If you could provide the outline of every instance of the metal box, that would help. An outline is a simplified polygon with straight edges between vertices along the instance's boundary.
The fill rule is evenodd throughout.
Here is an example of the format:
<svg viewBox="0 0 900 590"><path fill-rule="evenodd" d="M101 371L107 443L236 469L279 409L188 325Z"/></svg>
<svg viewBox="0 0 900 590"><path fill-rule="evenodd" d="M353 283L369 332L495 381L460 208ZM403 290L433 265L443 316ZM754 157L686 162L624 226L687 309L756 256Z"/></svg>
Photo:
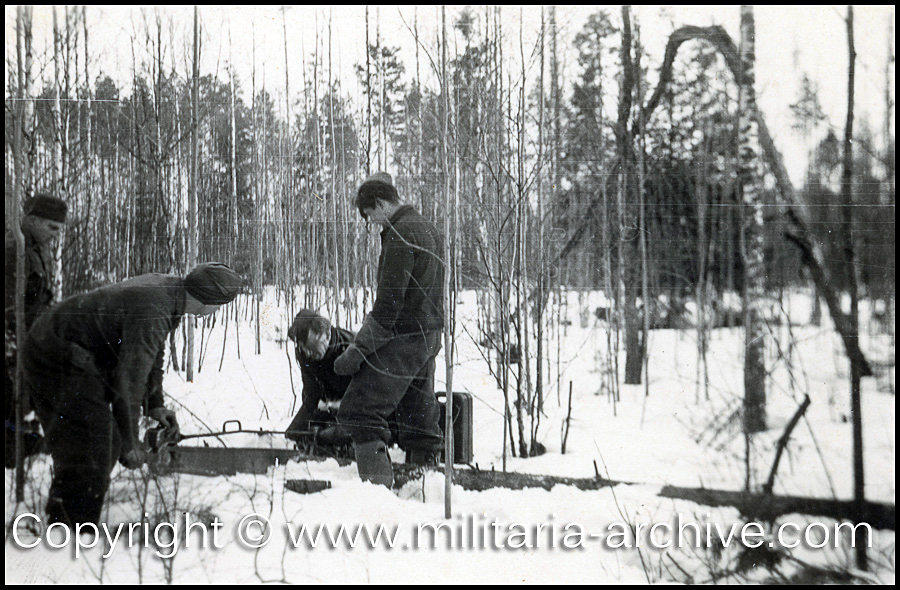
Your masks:
<svg viewBox="0 0 900 590"><path fill-rule="evenodd" d="M454 464L471 464L474 459L473 432L473 396L466 392L453 392L453 428ZM437 392L437 396L440 407L440 425L443 432L445 427L446 413L446 392Z"/></svg>

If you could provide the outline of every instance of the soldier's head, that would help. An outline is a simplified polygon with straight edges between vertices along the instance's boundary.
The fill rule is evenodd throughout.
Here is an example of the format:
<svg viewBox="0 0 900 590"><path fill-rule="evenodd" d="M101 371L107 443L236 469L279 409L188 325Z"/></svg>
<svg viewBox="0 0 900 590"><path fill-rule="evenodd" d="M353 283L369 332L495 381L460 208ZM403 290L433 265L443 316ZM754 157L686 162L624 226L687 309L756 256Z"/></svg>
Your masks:
<svg viewBox="0 0 900 590"><path fill-rule="evenodd" d="M288 331L288 337L294 342L307 358L317 361L323 358L330 342L331 326L329 320L308 309L301 309L296 315L292 324Z"/></svg>
<svg viewBox="0 0 900 590"><path fill-rule="evenodd" d="M241 290L245 283L243 278L225 264L214 262L200 264L193 268L184 279L185 297L185 312L197 315L207 315L216 311L221 305L231 302Z"/></svg>
<svg viewBox="0 0 900 590"><path fill-rule="evenodd" d="M368 221L372 221L386 227L391 216L401 205L399 194L393 185L391 176L383 171L368 176L358 189L354 204L363 218Z"/></svg>
<svg viewBox="0 0 900 590"><path fill-rule="evenodd" d="M67 211L67 205L65 201L45 193L39 193L24 202L24 216L22 220L22 229L29 234L34 241L43 244L51 242L59 236L65 226Z"/></svg>

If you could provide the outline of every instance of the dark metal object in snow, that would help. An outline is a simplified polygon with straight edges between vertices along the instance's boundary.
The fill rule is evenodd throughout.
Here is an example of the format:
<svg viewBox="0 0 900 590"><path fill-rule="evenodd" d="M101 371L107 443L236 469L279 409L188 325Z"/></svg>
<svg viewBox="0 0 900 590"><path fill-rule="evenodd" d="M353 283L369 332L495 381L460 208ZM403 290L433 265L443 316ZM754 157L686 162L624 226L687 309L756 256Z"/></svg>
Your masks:
<svg viewBox="0 0 900 590"><path fill-rule="evenodd" d="M150 463L151 470L158 474L181 473L210 476L223 475L233 475L240 473L265 474L268 468L277 465L282 465L293 459L300 459L301 453L292 449L242 448L183 447L172 445L165 445L157 452Z"/></svg>
<svg viewBox="0 0 900 590"><path fill-rule="evenodd" d="M471 464L474 460L473 427L473 395L466 392L454 392L452 405L453 417L454 464ZM445 428L446 398L446 392L437 392L440 411L440 418L439 422L442 432Z"/></svg>
<svg viewBox="0 0 900 590"><path fill-rule="evenodd" d="M223 425L221 431L208 433L183 435L175 428L165 428L159 427L148 429L143 440L150 451L148 463L152 471L158 474L181 473L210 476L225 475L233 475L240 473L265 474L269 467L285 464L288 460L300 460L323 461L329 458L329 454L308 453L298 449L272 448L188 447L177 446L179 442L187 439L211 437L241 433L248 433L260 435L273 434L284 434L280 431L244 430L239 420L228 420ZM229 429L230 424L237 427ZM302 434L315 435L311 432Z"/></svg>
<svg viewBox="0 0 900 590"><path fill-rule="evenodd" d="M285 481L285 488L291 491L301 494L308 494L320 492L331 488L331 482L326 480L304 480L293 479Z"/></svg>
<svg viewBox="0 0 900 590"><path fill-rule="evenodd" d="M219 436L244 433L247 434L255 434L259 436L272 434L283 435L284 431L261 430L244 430L239 420L234 419L225 421L222 426L222 430L218 432L214 432L195 434L183 434L178 431L177 427L171 428L155 427L147 430L144 437L144 441L150 451L155 453L165 446L176 444L184 440L196 438L219 437ZM236 429L228 429L229 424L236 424ZM312 433L299 432L296 434L310 434Z"/></svg>

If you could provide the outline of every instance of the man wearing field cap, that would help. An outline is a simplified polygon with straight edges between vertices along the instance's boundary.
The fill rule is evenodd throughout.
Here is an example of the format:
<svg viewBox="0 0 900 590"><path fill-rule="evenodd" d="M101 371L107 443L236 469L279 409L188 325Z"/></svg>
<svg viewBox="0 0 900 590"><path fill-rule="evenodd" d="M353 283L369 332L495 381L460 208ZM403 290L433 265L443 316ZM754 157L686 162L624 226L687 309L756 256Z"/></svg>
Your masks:
<svg viewBox="0 0 900 590"><path fill-rule="evenodd" d="M354 375L341 403L338 420L347 427L353 440L360 479L391 487L393 473L386 446L390 440L389 417L394 413L398 425L400 445L407 451L407 463L434 464L443 439L439 424L439 408L434 392L435 358L440 349L443 324L443 290L444 270L442 237L435 227L410 206L402 203L389 175L382 172L368 177L359 188L354 204L363 218L382 226L376 298L352 344L335 360L334 369L338 375Z"/></svg>
<svg viewBox="0 0 900 590"><path fill-rule="evenodd" d="M117 460L130 469L142 467L147 453L138 438L138 420L142 411L165 427L178 428L174 412L164 407L162 387L165 345L170 333L175 330L184 314L208 315L235 298L245 281L231 269L222 263L206 263L197 266L185 277L151 273L68 298L38 319L27 336L23 352L25 382L46 435L46 444L54 462L53 479L48 496L47 510L49 522L63 522L70 526L80 523L98 523L112 468Z"/></svg>
<svg viewBox="0 0 900 590"><path fill-rule="evenodd" d="M29 328L39 314L50 308L54 299L52 254L57 238L65 227L67 205L65 201L45 193L40 193L25 201L21 226L25 241L25 330ZM15 412L16 334L15 301L16 291L16 261L17 251L13 232L7 231L5 235L5 347L6 369L5 394L5 468L14 468L16 464L15 445L16 417ZM24 452L26 456L37 453L43 444L35 423L25 423L24 441L25 445ZM31 411L30 401L23 395L23 416Z"/></svg>

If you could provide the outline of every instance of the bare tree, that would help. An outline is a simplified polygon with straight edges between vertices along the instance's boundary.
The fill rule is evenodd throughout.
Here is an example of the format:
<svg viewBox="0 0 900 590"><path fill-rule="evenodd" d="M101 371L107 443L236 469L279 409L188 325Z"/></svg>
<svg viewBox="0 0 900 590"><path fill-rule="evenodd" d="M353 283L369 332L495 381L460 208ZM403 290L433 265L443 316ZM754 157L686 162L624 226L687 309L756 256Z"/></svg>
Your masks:
<svg viewBox="0 0 900 590"><path fill-rule="evenodd" d="M850 299L850 312L849 316L850 338L859 339L859 316L858 271L855 255L853 223L853 138L855 71L856 54L854 38L853 6L848 4L846 23L849 61L848 66L848 102L843 147L843 168L841 180L842 209L842 239L844 254L843 264L847 274L845 279ZM850 375L851 415L853 434L853 463L854 499L857 506L861 507L865 500L865 489L861 405L861 384L862 368L850 360ZM866 547L866 542L862 535L854 533L857 567L863 570L868 569Z"/></svg>
<svg viewBox="0 0 900 590"><path fill-rule="evenodd" d="M751 434L766 430L765 406L766 402L765 335L761 314L765 295L765 272L763 256L763 207L761 191L760 150L756 118L755 73L755 26L752 6L741 6L741 34L740 59L742 76L739 86L740 168L739 181L743 214L741 226L741 252L744 265L744 294L743 299L745 340L744 355L744 430Z"/></svg>
<svg viewBox="0 0 900 590"><path fill-rule="evenodd" d="M796 195L787 173L781 154L777 149L765 123L765 119L757 108L753 115L757 129L762 156L775 179L776 187L786 204L789 229L785 236L796 245L820 293L825 300L836 329L842 339L849 359L861 367L863 377L871 375L871 369L859 345L858 339L850 337L850 329L847 318L841 308L836 288L837 282L832 276L821 249L812 238L806 206ZM712 44L723 57L730 71L739 85L744 83L744 69L741 63L739 51L727 33L719 26L704 27L684 26L673 32L668 41L656 88L642 110L645 121L659 104L672 79L672 64L680 46L688 40L702 39ZM578 241L573 239L566 248Z"/></svg>
<svg viewBox="0 0 900 590"><path fill-rule="evenodd" d="M447 41L446 8L441 6L441 95L442 127L441 158L444 204L444 249L442 254L444 259L444 282L443 287L444 339L446 382L446 400L445 443L445 518L450 518L452 506L453 460L454 443L453 438L453 327L451 321L451 282L453 278L451 260L453 259L451 233L451 206L448 143L450 139L448 124L450 105L450 92L447 68Z"/></svg>
<svg viewBox="0 0 900 590"><path fill-rule="evenodd" d="M15 305L17 356L15 380L16 457L15 490L16 502L22 502L24 498L25 477L24 472L24 396L22 378L22 345L26 333L25 310L25 239L21 229L21 205L32 192L32 161L34 133L33 66L32 7L18 6L16 19L17 87L14 147L15 180L14 189L7 199L6 212L11 222L11 230L14 236L16 249L16 292Z"/></svg>
<svg viewBox="0 0 900 590"><path fill-rule="evenodd" d="M649 268L649 258L647 241L648 227L646 211L647 207L645 189L645 122L639 110L637 125L637 187L639 207L638 224L641 267L641 291L644 310L641 337L641 353L643 369L643 380L645 391L645 397L649 397L649 350L650 318L653 307L650 291ZM636 92L639 102L643 96L643 75L641 63L642 51L639 26L635 22L635 48L636 56L634 69L636 78Z"/></svg>
<svg viewBox="0 0 900 590"><path fill-rule="evenodd" d="M188 202L187 245L186 270L194 267L197 262L197 233L198 229L197 200L199 177L199 151L198 138L199 116L199 57L200 53L199 38L199 23L198 6L194 7L193 35L193 65L191 103L191 111L190 184ZM187 353L185 358L186 378L188 382L193 382L194 360L194 321L187 321Z"/></svg>
<svg viewBox="0 0 900 590"><path fill-rule="evenodd" d="M63 171L63 138L66 133L63 129L61 109L61 87L63 83L61 79L63 53L61 34L59 30L56 7L52 7L53 17L54 75L52 109L54 130L53 155L53 186L55 191L65 191L65 181Z"/></svg>
<svg viewBox="0 0 900 590"><path fill-rule="evenodd" d="M620 88L616 132L618 174L616 191L617 199L618 232L617 265L617 302L621 324L625 330L626 357L624 383L629 384L640 384L643 365L643 345L641 341L641 324L636 303L637 297L637 278L635 270L638 257L636 244L638 239L633 230L638 224L633 205L635 189L633 179L637 176L633 173L636 167L632 130L630 126L635 78L635 72L632 56L633 39L632 35L630 6L622 6L623 29L620 56L623 72ZM644 314L649 313L650 305L644 296Z"/></svg>

